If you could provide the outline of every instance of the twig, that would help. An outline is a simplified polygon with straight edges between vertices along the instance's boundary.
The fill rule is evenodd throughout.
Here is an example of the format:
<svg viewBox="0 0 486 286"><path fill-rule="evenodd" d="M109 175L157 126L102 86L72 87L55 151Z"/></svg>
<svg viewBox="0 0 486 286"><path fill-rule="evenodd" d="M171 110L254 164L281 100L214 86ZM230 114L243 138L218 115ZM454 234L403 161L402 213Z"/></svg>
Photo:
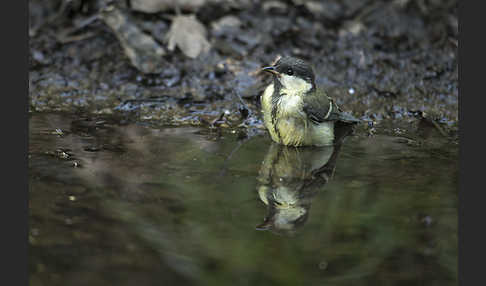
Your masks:
<svg viewBox="0 0 486 286"><path fill-rule="evenodd" d="M93 32L89 32L85 34L76 36L68 36L78 31L91 24L97 20L100 19L100 15L101 14L97 13L96 14L89 17L81 21L71 28L68 28L64 30L57 35L56 36L57 41L63 44L75 41L83 40L87 38L89 38L95 35L97 33Z"/></svg>
<svg viewBox="0 0 486 286"><path fill-rule="evenodd" d="M228 164L232 157L240 148L247 140L248 142L249 137L248 137L238 141L238 144L232 151L225 160L221 171L219 174L219 176L223 176L225 175L228 168Z"/></svg>

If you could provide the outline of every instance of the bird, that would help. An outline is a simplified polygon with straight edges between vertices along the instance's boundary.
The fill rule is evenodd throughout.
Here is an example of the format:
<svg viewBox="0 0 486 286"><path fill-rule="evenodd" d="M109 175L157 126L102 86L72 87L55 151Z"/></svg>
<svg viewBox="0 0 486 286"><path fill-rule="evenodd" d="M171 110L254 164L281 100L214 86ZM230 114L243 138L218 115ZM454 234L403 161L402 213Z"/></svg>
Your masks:
<svg viewBox="0 0 486 286"><path fill-rule="evenodd" d="M288 56L280 58L274 65L262 68L262 71L273 74L273 82L266 87L260 98L261 102L264 124L274 142L288 146L328 146L333 144L334 138L334 126L337 121L352 124L360 123L360 120L345 112L327 94L323 89L317 88L315 81L315 74L312 66L302 59Z"/></svg>

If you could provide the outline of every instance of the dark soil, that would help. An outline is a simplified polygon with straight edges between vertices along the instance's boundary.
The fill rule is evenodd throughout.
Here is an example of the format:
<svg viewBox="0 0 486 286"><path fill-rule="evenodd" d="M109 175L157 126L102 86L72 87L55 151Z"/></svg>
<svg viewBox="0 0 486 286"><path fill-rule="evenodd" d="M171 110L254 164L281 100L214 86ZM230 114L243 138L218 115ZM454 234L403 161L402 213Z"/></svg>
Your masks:
<svg viewBox="0 0 486 286"><path fill-rule="evenodd" d="M279 55L293 55L311 62L317 74L317 85L328 90L342 108L363 120L357 134L369 135L378 132L397 134L401 136L408 132L413 137L429 136L423 129L432 128L439 135L457 140L458 118L458 66L457 57L458 35L457 1L409 0L393 1L322 1L318 9L299 1L237 1L232 6L228 3L208 4L198 9L196 15L209 31L208 39L212 46L208 54L190 60L177 49L163 56L165 66L161 74L144 74L132 66L113 32L99 19L70 34L70 38L59 37L97 12L100 4L96 1L74 1L57 17L61 1L30 0L30 28L29 112L80 112L84 114L120 114L136 121L148 121L154 124L185 124L230 127L261 127L259 96L270 79L258 72L259 68L269 64ZM131 11L123 3L122 7L144 32L149 34L162 45L167 46L162 41L170 26L169 16L175 15L174 10L150 15ZM235 27L218 27L217 22L228 16L236 17L241 24Z"/></svg>

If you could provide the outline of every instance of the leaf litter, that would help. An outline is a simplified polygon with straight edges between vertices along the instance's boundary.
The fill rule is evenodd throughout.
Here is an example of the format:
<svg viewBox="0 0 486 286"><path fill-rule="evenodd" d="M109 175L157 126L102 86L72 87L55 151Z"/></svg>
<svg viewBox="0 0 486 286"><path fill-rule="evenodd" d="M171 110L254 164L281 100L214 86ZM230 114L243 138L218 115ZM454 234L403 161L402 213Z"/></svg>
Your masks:
<svg viewBox="0 0 486 286"><path fill-rule="evenodd" d="M211 46L207 39L207 32L205 27L198 21L194 15L183 16L185 15L179 15L174 18L167 36L168 46L168 51L174 51L176 45L188 58L195 58L202 54L207 53L210 49Z"/></svg>

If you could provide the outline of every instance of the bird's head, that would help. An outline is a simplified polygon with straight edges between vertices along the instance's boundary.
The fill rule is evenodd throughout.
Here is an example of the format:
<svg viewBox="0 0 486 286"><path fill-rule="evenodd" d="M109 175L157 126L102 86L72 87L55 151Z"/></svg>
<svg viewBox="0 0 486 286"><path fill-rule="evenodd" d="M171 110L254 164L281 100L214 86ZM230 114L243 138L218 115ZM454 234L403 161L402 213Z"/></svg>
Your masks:
<svg viewBox="0 0 486 286"><path fill-rule="evenodd" d="M289 91L293 94L303 94L312 90L315 89L315 76L312 68L306 61L292 57L283 57L276 62L273 66L263 68L262 70L273 74L274 78L274 83L278 83L284 89Z"/></svg>

